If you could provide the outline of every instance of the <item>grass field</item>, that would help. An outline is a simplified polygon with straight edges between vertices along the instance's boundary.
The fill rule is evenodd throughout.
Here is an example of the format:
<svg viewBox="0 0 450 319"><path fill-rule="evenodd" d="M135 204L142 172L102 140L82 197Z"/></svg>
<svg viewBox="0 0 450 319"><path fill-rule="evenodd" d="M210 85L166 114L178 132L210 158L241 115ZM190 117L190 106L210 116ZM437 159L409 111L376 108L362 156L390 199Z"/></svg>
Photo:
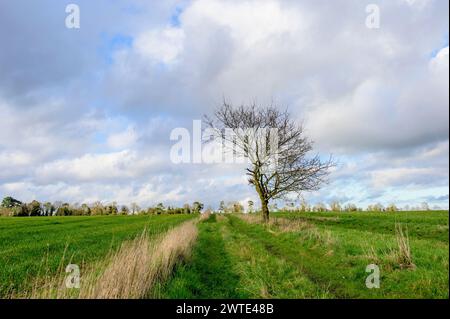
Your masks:
<svg viewBox="0 0 450 319"><path fill-rule="evenodd" d="M162 298L449 298L449 212L349 213L327 213L273 213L270 225L263 225L257 215L214 215L196 224L198 235L190 256L175 265L173 272L163 281L157 284L151 296ZM161 216L140 216L0 218L0 292L4 298L11 289L26 290L34 277L39 276L44 261L48 259L49 270L56 272L64 256L64 260L83 265L103 258L123 241L133 238L145 228L152 237L194 217L189 215ZM380 270L380 288L368 289L365 283L367 275L366 268L367 264L377 264ZM399 245L402 239L410 250L409 260ZM400 237L395 225L400 225L405 235Z"/></svg>
<svg viewBox="0 0 450 319"><path fill-rule="evenodd" d="M122 241L132 239L146 229L150 236L158 234L194 216L188 215L166 215L162 216L107 216L71 217L36 217L16 218L8 217L0 218L0 297L5 297L11 292L15 292L30 288L34 278L48 272L56 273L61 265L65 267L69 263L78 264L82 270L84 264L96 261L104 257L112 250L116 249Z"/></svg>
<svg viewBox="0 0 450 319"><path fill-rule="evenodd" d="M206 298L210 297L249 298L448 298L449 283L448 273L449 253L448 212L403 212L394 214L380 213L315 213L295 214L287 213L274 215L293 222L267 227L255 222L247 222L236 216L212 216L209 221L201 224L198 244L194 250L191 262L178 267L173 277L161 291L161 297L180 298ZM398 256L398 247L395 223L401 223L408 232L414 268L402 268ZM379 265L381 277L380 288L368 289L365 284L365 279L370 274L365 272L366 266L372 263Z"/></svg>

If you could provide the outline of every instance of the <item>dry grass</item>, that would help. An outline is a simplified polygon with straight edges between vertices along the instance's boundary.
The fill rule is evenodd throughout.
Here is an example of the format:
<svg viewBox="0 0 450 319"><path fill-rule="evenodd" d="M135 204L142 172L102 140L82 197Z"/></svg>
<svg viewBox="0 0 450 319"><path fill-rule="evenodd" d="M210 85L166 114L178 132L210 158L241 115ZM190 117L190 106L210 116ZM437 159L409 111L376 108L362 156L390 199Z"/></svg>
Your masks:
<svg viewBox="0 0 450 319"><path fill-rule="evenodd" d="M373 263L377 264L380 263L380 257L379 257L377 252L373 246L369 246L368 248L363 248L364 253L363 253L361 257L368 260L372 263Z"/></svg>
<svg viewBox="0 0 450 319"><path fill-rule="evenodd" d="M219 223L220 222L225 220L225 217L221 214L216 214L216 219Z"/></svg>
<svg viewBox="0 0 450 319"><path fill-rule="evenodd" d="M282 232L289 232L300 231L305 229L315 227L306 221L299 219L292 219L276 217L270 218L268 223L265 224L270 227L274 227L278 230ZM264 221L260 215L246 214L239 214L238 217L247 222L253 224L264 224Z"/></svg>
<svg viewBox="0 0 450 319"><path fill-rule="evenodd" d="M71 298L94 299L131 299L151 297L152 289L158 284L164 282L171 273L176 263L188 257L198 234L198 230L194 221L190 221L170 230L161 236L153 240L149 239L146 231L132 241L123 243L119 249L104 261L86 270L84 276L82 273L80 289L66 289L63 275L40 279L35 286L28 298ZM105 269L99 275L98 269Z"/></svg>
<svg viewBox="0 0 450 319"><path fill-rule="evenodd" d="M415 264L413 263L411 251L407 228L404 233L402 224L396 223L395 227L396 231L396 236L398 248L397 255L397 260L401 268L415 269Z"/></svg>
<svg viewBox="0 0 450 319"><path fill-rule="evenodd" d="M335 243L335 239L332 235L330 231L321 231L313 224L303 219L297 218L288 218L274 217L270 218L269 223L264 223L261 216L257 215L243 214L238 215L238 217L247 222L253 224L265 224L269 231L273 229L280 232L300 232L303 239L313 241L325 245L331 245Z"/></svg>
<svg viewBox="0 0 450 319"><path fill-rule="evenodd" d="M238 214L240 215L235 215L237 216L241 219L247 222L248 223L255 224L259 224L263 222L262 218L260 215L250 214Z"/></svg>
<svg viewBox="0 0 450 319"><path fill-rule="evenodd" d="M206 213L201 214L199 218L199 221L203 221L208 219L211 215L211 213L210 212L206 212Z"/></svg>
<svg viewBox="0 0 450 319"><path fill-rule="evenodd" d="M314 228L314 225L304 220L298 219L276 218L272 218L269 222L269 224L275 226L279 231L284 232L292 232L305 230Z"/></svg>
<svg viewBox="0 0 450 319"><path fill-rule="evenodd" d="M11 209L2 207L0 207L0 217L3 216L3 217L7 217L12 215L12 213Z"/></svg>
<svg viewBox="0 0 450 319"><path fill-rule="evenodd" d="M362 249L364 252L362 256L363 258L368 260L373 263L379 264L383 263L386 268L390 270L400 267L402 269L415 269L416 266L413 261L407 230L403 230L402 224L395 223L396 245L393 247L387 247L378 251L372 246L367 247Z"/></svg>
<svg viewBox="0 0 450 319"><path fill-rule="evenodd" d="M333 236L330 230L320 231L318 228L314 227L312 228L307 228L303 234L303 238L306 239L310 240L317 243L318 244L327 246L336 244L336 240Z"/></svg>

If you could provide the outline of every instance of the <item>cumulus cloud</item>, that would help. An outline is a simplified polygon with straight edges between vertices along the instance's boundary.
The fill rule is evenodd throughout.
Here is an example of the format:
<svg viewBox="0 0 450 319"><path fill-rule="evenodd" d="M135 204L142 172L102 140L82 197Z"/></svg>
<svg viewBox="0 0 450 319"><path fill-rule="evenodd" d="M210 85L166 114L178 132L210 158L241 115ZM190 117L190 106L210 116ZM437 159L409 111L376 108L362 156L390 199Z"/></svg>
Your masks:
<svg viewBox="0 0 450 319"><path fill-rule="evenodd" d="M197 199L216 205L221 199L246 201L254 196L240 168L217 165L175 165L170 162L170 131L176 127L190 128L193 120L209 113L224 97L236 104L256 101L261 104L275 103L289 107L294 116L305 121L305 127L321 154L334 153L340 164L332 173L331 184L321 192L307 195L312 201L327 201L339 198L343 201L410 200L410 196L440 198L448 194L442 187L448 186L449 89L448 4L444 1L420 0L380 0L381 25L378 30L365 27L366 5L374 1L277 1L273 0L227 1L211 0L152 2L133 0L126 5L108 1L80 1L81 25L79 32L64 28L64 5L50 6L50 1L25 5L28 14L24 14L20 2L2 1L0 5L0 37L4 42L0 56L0 192L28 199L32 197L84 201L104 199L147 204L163 201L180 203ZM127 39L126 45L116 45L120 39Z"/></svg>
<svg viewBox="0 0 450 319"><path fill-rule="evenodd" d="M64 160L59 160L48 163L39 168L37 172L37 176L38 180L51 181L67 181L71 182L84 181L107 181L116 180L125 177L131 177L136 176L139 172L136 154L128 151L119 152L104 154L86 154L79 158Z"/></svg>
<svg viewBox="0 0 450 319"><path fill-rule="evenodd" d="M112 135L108 136L107 143L110 147L117 149L123 149L134 145L134 144L138 138L135 128L131 127L129 127L124 131L120 132L111 134Z"/></svg>
<svg viewBox="0 0 450 319"><path fill-rule="evenodd" d="M174 63L182 50L183 50L183 45L184 33L182 29L170 27L160 30L154 30L141 34L136 40L135 50L143 56L148 58L157 63L162 63L167 64Z"/></svg>

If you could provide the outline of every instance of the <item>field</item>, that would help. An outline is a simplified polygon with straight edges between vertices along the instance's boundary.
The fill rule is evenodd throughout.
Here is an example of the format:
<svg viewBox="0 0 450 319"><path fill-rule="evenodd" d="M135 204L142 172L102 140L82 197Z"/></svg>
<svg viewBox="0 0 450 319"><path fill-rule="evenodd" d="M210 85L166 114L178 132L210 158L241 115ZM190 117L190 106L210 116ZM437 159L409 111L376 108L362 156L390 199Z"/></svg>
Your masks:
<svg viewBox="0 0 450 319"><path fill-rule="evenodd" d="M64 255L74 263L87 264L103 258L123 241L130 240L146 228L151 238L190 219L196 221L198 235L188 256L178 259L167 277L153 283L151 297L155 298L448 298L449 294L449 217L448 212L348 213L273 213L269 226L261 224L259 216L253 215L214 214L202 220L189 215L164 216L140 216L20 218L0 218L0 293L5 298L10 290L27 290L34 277L39 276L43 260L48 260L51 272L56 272ZM371 289L366 288L366 278L371 274L365 270L368 264L378 265L380 272L380 287Z"/></svg>
<svg viewBox="0 0 450 319"><path fill-rule="evenodd" d="M112 250L118 247L122 241L131 239L140 234L146 229L150 236L154 236L193 217L189 215L181 215L173 216L100 216L78 217L52 217L0 218L0 297L6 297L10 291L20 291L29 289L35 277L48 273L56 273L59 267L72 263L80 265L81 270L85 264L92 263L104 257Z"/></svg>

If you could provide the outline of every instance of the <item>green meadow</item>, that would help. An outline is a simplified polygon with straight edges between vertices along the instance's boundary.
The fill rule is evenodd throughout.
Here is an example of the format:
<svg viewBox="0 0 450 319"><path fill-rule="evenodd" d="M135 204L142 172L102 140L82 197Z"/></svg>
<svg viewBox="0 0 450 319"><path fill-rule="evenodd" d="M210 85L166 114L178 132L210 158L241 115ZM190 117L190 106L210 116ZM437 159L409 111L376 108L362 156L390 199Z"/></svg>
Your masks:
<svg viewBox="0 0 450 319"><path fill-rule="evenodd" d="M178 267L170 281L161 290L161 296L171 298L334 298L448 298L449 288L449 245L448 212L348 213L328 213L287 213L273 214L272 219L279 218L293 220L298 229L274 225L267 226L259 223L249 223L236 216L213 216L206 222L200 224L200 236L190 261ZM411 251L412 266L402 266L400 257L395 224L401 224L408 239ZM380 288L367 289L366 278L371 274L365 270L368 264L376 264L380 271Z"/></svg>
<svg viewBox="0 0 450 319"><path fill-rule="evenodd" d="M189 256L179 261L166 279L155 286L151 295L160 298L383 298L449 298L449 214L445 211L421 212L373 213L369 212L281 213L271 214L271 222L267 225L260 222L260 215L214 214L196 223L198 235ZM102 259L119 246L121 242L132 239L146 230L151 237L162 233L190 219L196 215L158 215L154 216L117 216L0 218L0 296L7 297L13 291L20 292L29 288L34 279L44 274L55 273L70 262L83 266ZM371 263L379 268L379 288L368 289L366 279L372 273L365 268Z"/></svg>
<svg viewBox="0 0 450 319"><path fill-rule="evenodd" d="M100 260L113 250L119 247L121 242L134 238L145 230L150 236L159 234L193 217L192 215L167 215L147 216L87 216L45 217L0 217L0 297L5 297L10 293L29 289L36 277L51 274L56 274L69 263L78 264L82 272L84 265Z"/></svg>

